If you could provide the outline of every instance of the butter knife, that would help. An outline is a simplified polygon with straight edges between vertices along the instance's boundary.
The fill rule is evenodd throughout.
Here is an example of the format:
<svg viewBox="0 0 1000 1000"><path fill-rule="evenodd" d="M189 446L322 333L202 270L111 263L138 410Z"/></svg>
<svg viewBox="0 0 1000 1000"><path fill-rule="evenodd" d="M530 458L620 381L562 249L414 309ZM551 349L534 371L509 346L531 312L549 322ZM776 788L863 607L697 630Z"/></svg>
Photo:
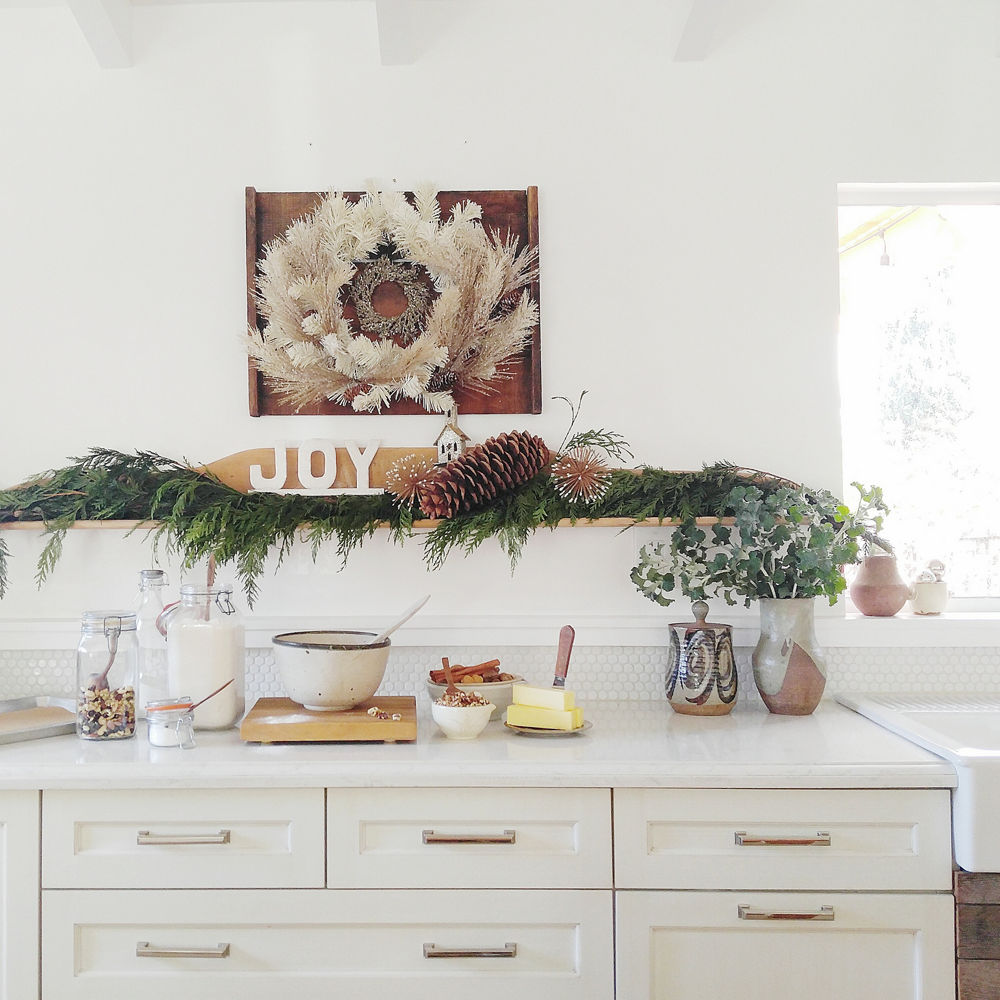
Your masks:
<svg viewBox="0 0 1000 1000"><path fill-rule="evenodd" d="M574 628L566 624L560 631L553 687L565 689L566 680L575 634Z"/></svg>

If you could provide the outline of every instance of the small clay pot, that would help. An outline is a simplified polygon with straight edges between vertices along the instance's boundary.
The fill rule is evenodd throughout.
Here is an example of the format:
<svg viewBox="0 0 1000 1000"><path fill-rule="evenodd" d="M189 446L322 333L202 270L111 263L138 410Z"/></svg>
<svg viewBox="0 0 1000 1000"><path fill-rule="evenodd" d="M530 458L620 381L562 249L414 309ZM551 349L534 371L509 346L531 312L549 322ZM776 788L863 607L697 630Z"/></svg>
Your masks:
<svg viewBox="0 0 1000 1000"><path fill-rule="evenodd" d="M899 574L895 557L887 554L864 557L858 571L848 588L851 599L860 612L866 616L891 617L901 610L910 595L910 587Z"/></svg>

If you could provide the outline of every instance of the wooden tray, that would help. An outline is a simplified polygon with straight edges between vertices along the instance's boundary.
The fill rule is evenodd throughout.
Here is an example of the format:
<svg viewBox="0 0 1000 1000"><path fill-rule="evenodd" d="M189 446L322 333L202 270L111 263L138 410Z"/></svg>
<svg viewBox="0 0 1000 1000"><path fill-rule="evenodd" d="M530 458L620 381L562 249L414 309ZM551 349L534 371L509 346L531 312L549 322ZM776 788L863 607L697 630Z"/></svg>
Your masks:
<svg viewBox="0 0 1000 1000"><path fill-rule="evenodd" d="M258 315L255 295L257 264L269 242L283 235L292 221L314 210L323 199L323 192L265 192L246 187L246 241L247 315L249 327L259 329L263 321ZM504 366L508 377L492 382L490 391L460 390L454 394L461 414L489 414L542 413L540 347L540 325L536 325L530 342L519 356ZM437 196L445 219L457 203L472 200L482 207L484 228L516 236L520 246L538 247L538 186L531 186L523 190L441 191ZM248 361L250 415L256 417L270 415L368 415L330 401L314 402L297 410L264 380L251 357ZM412 399L394 399L381 414L425 414L423 407ZM540 301L538 279L531 284L532 299ZM349 201L357 201L362 192L343 192ZM354 312L349 304L344 314L350 319Z"/></svg>
<svg viewBox="0 0 1000 1000"><path fill-rule="evenodd" d="M346 711L311 711L287 698L260 698L246 715L240 726L240 736L244 741L265 743L280 742L383 742L414 741L417 736L416 701L413 696L377 696ZM367 714L368 709L374 706L390 714L399 713L402 717L399 721L378 719Z"/></svg>

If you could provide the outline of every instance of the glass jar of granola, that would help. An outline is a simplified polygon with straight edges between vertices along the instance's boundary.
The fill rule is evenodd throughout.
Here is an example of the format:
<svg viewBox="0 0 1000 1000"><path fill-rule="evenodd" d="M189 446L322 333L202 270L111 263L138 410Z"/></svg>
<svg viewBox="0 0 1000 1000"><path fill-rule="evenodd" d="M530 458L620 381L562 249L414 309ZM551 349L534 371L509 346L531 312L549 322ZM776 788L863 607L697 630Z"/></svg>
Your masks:
<svg viewBox="0 0 1000 1000"><path fill-rule="evenodd" d="M135 726L138 676L138 650L136 636L136 617L134 613L123 611L87 611L82 616L80 641L77 650L77 697L76 730L79 738L92 740L125 739L135 735Z"/></svg>

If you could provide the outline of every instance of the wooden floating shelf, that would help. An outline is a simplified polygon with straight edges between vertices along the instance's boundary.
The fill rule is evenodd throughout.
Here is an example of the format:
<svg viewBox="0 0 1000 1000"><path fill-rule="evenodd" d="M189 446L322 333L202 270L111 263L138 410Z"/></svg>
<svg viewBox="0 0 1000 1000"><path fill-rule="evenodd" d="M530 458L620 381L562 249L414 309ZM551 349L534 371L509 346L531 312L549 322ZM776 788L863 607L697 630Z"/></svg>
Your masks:
<svg viewBox="0 0 1000 1000"><path fill-rule="evenodd" d="M586 519L581 518L574 521L568 518L561 519L554 527L612 527L623 528L635 526L672 527L681 523L679 518L647 518L641 521L620 517L608 518ZM127 520L112 520L84 520L76 521L70 526L70 530L131 530L139 528L156 529L161 523L157 521ZM43 521L22 521L0 522L0 530L43 530L45 526ZM733 523L731 518L700 517L695 519L699 526L709 526L721 523ZM436 519L425 519L413 522L413 528L432 529L442 522ZM388 527L387 523L383 522L382 527ZM538 527L549 527L544 524Z"/></svg>

